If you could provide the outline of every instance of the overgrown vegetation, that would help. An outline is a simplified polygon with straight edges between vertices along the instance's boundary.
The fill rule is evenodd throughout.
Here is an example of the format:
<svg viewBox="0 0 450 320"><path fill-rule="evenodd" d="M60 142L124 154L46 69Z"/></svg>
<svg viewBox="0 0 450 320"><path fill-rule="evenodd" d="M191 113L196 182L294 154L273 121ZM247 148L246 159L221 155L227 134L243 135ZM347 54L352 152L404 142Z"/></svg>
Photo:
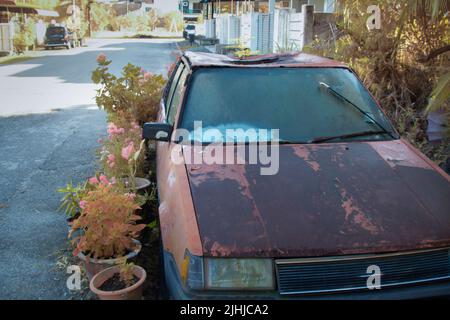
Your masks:
<svg viewBox="0 0 450 320"><path fill-rule="evenodd" d="M306 51L333 58L348 63L358 73L393 121L401 134L438 164L443 164L448 157L449 136L439 145L428 144L426 133L427 125L427 109L434 87L433 100L439 102L432 105L435 110L439 109L446 114L447 122L450 117L449 106L449 82L444 82L450 70L449 51L450 38L448 4L446 0L378 0L339 0L338 36L333 40L316 40ZM367 11L368 5L379 4L381 11L381 29L369 31L365 25L370 15ZM437 86L438 78L443 78L441 85Z"/></svg>
<svg viewBox="0 0 450 320"><path fill-rule="evenodd" d="M14 49L18 54L23 53L27 51L35 45L35 23L33 19L30 19L26 22L18 24L19 31L15 33L13 40Z"/></svg>
<svg viewBox="0 0 450 320"><path fill-rule="evenodd" d="M91 15L92 31L133 31L139 33L146 33L154 31L157 28L163 28L171 32L181 32L184 26L183 17L180 12L176 11L167 13L164 15L158 15L156 10L153 9L141 15L132 14L120 15L116 15L116 13L111 6L100 3L93 3L91 6Z"/></svg>

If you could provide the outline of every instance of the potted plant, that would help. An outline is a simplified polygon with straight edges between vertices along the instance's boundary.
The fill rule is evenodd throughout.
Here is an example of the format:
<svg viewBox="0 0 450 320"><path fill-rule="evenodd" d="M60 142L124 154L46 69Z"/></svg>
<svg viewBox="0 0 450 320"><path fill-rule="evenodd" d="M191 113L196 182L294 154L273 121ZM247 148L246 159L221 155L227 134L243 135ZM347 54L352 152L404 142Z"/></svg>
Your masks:
<svg viewBox="0 0 450 320"><path fill-rule="evenodd" d="M149 191L150 181L144 178L143 165L146 147L142 137L142 126L145 122L156 121L160 101L166 81L163 76L154 74L132 64L128 64L123 68L120 76L116 76L109 71L110 62L104 54L100 54L97 58L98 67L92 73L93 83L101 85L97 91L96 100L98 106L108 113L108 138L103 145L101 152L101 158L105 173L109 176L119 177L125 186L142 194Z"/></svg>
<svg viewBox="0 0 450 320"><path fill-rule="evenodd" d="M132 263L126 263L105 269L94 276L90 282L90 289L98 296L100 300L138 300L142 299L143 285L146 279L146 272L143 268Z"/></svg>
<svg viewBox="0 0 450 320"><path fill-rule="evenodd" d="M119 113L113 117L115 121L108 124L108 139L102 140L102 146L100 150L100 160L106 175L120 178L118 182L123 184L127 188L134 192L138 192L143 195L149 189L151 182L147 179L143 178L144 174L144 166L145 142L142 138L142 128L135 122L128 123L125 117L120 116L123 113Z"/></svg>
<svg viewBox="0 0 450 320"><path fill-rule="evenodd" d="M141 251L141 244L136 239L145 225L136 223L142 218L135 213L140 207L136 202L136 194L127 192L118 185L110 182L106 177L102 175L99 182L95 184L95 188L87 193L80 202L81 213L79 217L73 221L70 234L77 230L83 230L82 235L73 240L77 244L73 254L81 259L85 265L89 280L97 273L104 269L118 264L123 258L132 259Z"/></svg>

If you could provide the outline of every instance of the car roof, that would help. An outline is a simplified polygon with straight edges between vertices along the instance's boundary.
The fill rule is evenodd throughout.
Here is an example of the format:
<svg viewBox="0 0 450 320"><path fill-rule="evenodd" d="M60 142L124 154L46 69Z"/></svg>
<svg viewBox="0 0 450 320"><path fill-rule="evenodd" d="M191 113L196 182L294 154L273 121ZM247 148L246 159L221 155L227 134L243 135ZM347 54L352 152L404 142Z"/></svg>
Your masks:
<svg viewBox="0 0 450 320"><path fill-rule="evenodd" d="M243 67L347 67L346 64L331 59L303 53L293 53L275 54L259 55L243 58L235 58L224 55L201 52L185 51L184 56L191 67Z"/></svg>

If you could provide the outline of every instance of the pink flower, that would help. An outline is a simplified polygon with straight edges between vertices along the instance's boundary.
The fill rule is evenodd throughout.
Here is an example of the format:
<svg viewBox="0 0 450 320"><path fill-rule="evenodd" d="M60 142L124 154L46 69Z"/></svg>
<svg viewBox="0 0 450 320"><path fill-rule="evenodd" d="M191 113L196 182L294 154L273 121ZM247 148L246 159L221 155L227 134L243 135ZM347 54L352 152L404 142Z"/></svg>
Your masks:
<svg viewBox="0 0 450 320"><path fill-rule="evenodd" d="M100 182L105 185L110 184L110 183L106 176L104 175L100 175L99 180L100 178Z"/></svg>
<svg viewBox="0 0 450 320"><path fill-rule="evenodd" d="M128 199L133 200L135 199L136 195L137 194L131 193L126 193L125 195Z"/></svg>
<svg viewBox="0 0 450 320"><path fill-rule="evenodd" d="M98 141L99 144L102 144L103 143L103 139L101 138L99 138Z"/></svg>
<svg viewBox="0 0 450 320"><path fill-rule="evenodd" d="M87 202L83 200L79 202L79 206L81 209L85 209L87 204Z"/></svg>
<svg viewBox="0 0 450 320"><path fill-rule="evenodd" d="M110 180L111 184L116 184L116 178L114 177L113 176Z"/></svg>
<svg viewBox="0 0 450 320"><path fill-rule="evenodd" d="M110 123L109 122L107 131L109 135L109 138L112 139L115 135L119 135L125 133L125 129L123 128L118 128L114 123Z"/></svg>
<svg viewBox="0 0 450 320"><path fill-rule="evenodd" d="M99 179L98 181L97 177L92 177L88 180L89 184L90 184L94 185L99 183Z"/></svg>
<svg viewBox="0 0 450 320"><path fill-rule="evenodd" d="M137 123L133 121L131 124L132 128L135 129L140 129L140 127Z"/></svg>
<svg viewBox="0 0 450 320"><path fill-rule="evenodd" d="M113 154L109 154L107 158L108 166L109 164L110 168L114 167L115 163L115 155Z"/></svg>
<svg viewBox="0 0 450 320"><path fill-rule="evenodd" d="M125 160L129 160L130 157L134 150L134 144L135 143L131 142L126 147L122 148L121 155Z"/></svg>
<svg viewBox="0 0 450 320"><path fill-rule="evenodd" d="M104 54L99 54L97 57L97 63L102 64L104 64L106 61L106 55Z"/></svg>
<svg viewBox="0 0 450 320"><path fill-rule="evenodd" d="M145 72L144 75L144 80L147 81L153 76L153 74L149 72Z"/></svg>

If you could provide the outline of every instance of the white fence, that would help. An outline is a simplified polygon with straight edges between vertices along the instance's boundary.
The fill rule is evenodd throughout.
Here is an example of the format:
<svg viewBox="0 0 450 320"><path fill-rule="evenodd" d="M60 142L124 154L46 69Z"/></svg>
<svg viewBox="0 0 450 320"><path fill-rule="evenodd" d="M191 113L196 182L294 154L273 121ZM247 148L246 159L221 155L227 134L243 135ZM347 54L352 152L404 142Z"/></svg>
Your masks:
<svg viewBox="0 0 450 320"><path fill-rule="evenodd" d="M300 49L303 48L304 44L304 18L303 13L293 13L289 15L288 20L289 18L288 25L288 46L294 45L296 47Z"/></svg>
<svg viewBox="0 0 450 320"><path fill-rule="evenodd" d="M214 38L218 39L220 44L225 45L235 44L239 43L248 48L252 51L261 54L275 52L293 51L291 50L301 51L305 45L313 40L314 35L318 35L327 33L332 21L330 13L314 13L314 6L310 5L303 5L301 12L295 12L294 9L279 9L275 10L274 14L252 13L247 13L240 16L232 15L228 14L219 16L215 19L205 21L206 38Z"/></svg>
<svg viewBox="0 0 450 320"><path fill-rule="evenodd" d="M290 34L289 30L290 28L290 14L295 12L290 9L281 9L275 10L274 19L274 34L273 38L274 46L274 51L280 51L287 50L290 46L289 36Z"/></svg>
<svg viewBox="0 0 450 320"><path fill-rule="evenodd" d="M205 20L205 37L211 39L211 38L215 38L216 32L216 19L208 19L210 20Z"/></svg>
<svg viewBox="0 0 450 320"><path fill-rule="evenodd" d="M240 39L240 18L234 15L226 14L227 15L222 15L216 18L216 38L219 39L219 42L226 45L239 43Z"/></svg>
<svg viewBox="0 0 450 320"><path fill-rule="evenodd" d="M11 52L13 49L13 47L14 27L12 23L0 23L0 51L4 51Z"/></svg>
<svg viewBox="0 0 450 320"><path fill-rule="evenodd" d="M258 18L257 31L257 53L263 54L272 52L273 48L273 15L269 14L259 14Z"/></svg>

